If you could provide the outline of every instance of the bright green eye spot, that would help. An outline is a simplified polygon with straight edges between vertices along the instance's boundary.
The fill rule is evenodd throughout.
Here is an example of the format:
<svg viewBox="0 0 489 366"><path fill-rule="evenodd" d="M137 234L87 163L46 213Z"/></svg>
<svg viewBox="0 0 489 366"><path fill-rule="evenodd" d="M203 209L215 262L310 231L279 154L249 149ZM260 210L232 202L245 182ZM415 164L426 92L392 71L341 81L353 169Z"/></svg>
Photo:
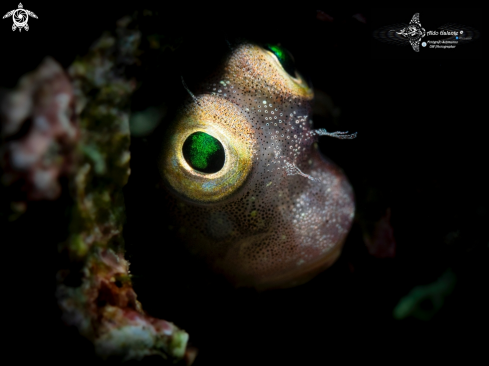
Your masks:
<svg viewBox="0 0 489 366"><path fill-rule="evenodd" d="M266 44L265 48L270 51L275 55L286 72L291 76L295 78L296 76L296 69L294 59L290 52L284 48L280 46L276 45Z"/></svg>
<svg viewBox="0 0 489 366"><path fill-rule="evenodd" d="M184 143L182 149L184 157L187 162L193 169L206 173L214 173L220 171L224 165L225 157L224 149L220 141L208 134L203 132L195 132L188 137Z"/></svg>
<svg viewBox="0 0 489 366"><path fill-rule="evenodd" d="M274 53L280 61L284 59L284 52L279 46L271 45L267 45L270 51Z"/></svg>

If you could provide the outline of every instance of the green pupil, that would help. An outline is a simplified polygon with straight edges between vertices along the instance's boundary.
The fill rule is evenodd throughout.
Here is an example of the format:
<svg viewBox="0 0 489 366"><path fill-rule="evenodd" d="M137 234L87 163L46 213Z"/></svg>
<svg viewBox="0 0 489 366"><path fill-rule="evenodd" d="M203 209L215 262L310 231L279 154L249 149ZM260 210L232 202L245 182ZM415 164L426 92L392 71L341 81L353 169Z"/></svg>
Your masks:
<svg viewBox="0 0 489 366"><path fill-rule="evenodd" d="M286 72L291 76L295 78L296 76L296 69L293 56L285 48L275 45L267 44L266 49L272 52L277 58Z"/></svg>
<svg viewBox="0 0 489 366"><path fill-rule="evenodd" d="M224 149L220 141L208 134L203 132L195 132L188 137L184 143L182 148L184 157L188 164L194 169L206 173L214 173L220 171L224 165L225 158Z"/></svg>
<svg viewBox="0 0 489 366"><path fill-rule="evenodd" d="M280 47L272 45L268 45L268 47L272 53L273 52L276 55L280 62L281 61L285 58L284 52Z"/></svg>

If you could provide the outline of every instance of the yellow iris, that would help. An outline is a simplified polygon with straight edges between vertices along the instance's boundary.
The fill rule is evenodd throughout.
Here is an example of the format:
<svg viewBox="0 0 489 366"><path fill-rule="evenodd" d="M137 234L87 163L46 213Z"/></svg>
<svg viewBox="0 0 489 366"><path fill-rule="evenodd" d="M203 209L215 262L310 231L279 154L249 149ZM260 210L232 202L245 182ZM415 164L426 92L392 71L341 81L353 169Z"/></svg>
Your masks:
<svg viewBox="0 0 489 366"><path fill-rule="evenodd" d="M160 170L163 177L171 187L184 196L193 201L206 202L213 202L221 200L233 193L245 180L252 166L252 154L254 146L253 130L243 114L237 106L224 99L209 95L204 95L199 100L199 104L193 103L187 106L178 116L167 132L160 162ZM222 147L224 154L224 160L222 168L206 173L207 164L213 154L213 150L218 150ZM186 154L184 148L186 141L191 141L193 136L200 136L192 144L195 152Z"/></svg>

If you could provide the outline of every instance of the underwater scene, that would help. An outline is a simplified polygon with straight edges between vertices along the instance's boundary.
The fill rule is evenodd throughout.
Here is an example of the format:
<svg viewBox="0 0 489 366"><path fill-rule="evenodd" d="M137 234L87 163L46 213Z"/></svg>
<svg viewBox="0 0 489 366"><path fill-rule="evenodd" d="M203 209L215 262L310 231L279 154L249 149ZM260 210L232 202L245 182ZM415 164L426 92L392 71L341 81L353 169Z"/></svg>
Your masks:
<svg viewBox="0 0 489 366"><path fill-rule="evenodd" d="M380 49L376 38L390 34L368 7L280 8L198 9L186 4L177 10L168 4L144 2L103 7L96 3L67 7L32 3L6 5L1 31L5 50L0 81L0 240L4 251L4 304L10 342L5 352L13 359L54 364L233 365L331 364L366 362L443 362L462 355L468 363L479 358L486 347L489 270L487 139L483 132L482 61L459 58L417 58L413 44L419 49L421 30L431 26L428 14L436 14L448 22L458 22L454 9L395 9L392 24L415 19L412 43L398 37L388 44L402 44L391 59L371 57L371 49ZM477 21L477 11L468 9L459 13ZM478 28L480 38L459 47L483 42L483 32Z"/></svg>

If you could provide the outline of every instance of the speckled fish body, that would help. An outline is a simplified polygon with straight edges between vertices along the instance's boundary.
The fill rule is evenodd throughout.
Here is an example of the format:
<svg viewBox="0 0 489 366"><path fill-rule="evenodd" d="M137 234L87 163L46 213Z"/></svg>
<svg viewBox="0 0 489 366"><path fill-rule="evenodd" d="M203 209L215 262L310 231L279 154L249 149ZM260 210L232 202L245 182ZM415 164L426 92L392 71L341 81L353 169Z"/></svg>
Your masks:
<svg viewBox="0 0 489 366"><path fill-rule="evenodd" d="M234 48L218 73L213 75L198 88L194 98L190 98L167 131L159 164L161 174L169 193L175 230L192 253L204 257L213 269L223 274L235 285L262 289L289 287L304 283L336 261L355 214L352 188L342 171L333 163L320 155L316 143L317 135L311 128L312 89L298 73L292 78L271 51L254 44L243 43ZM190 135L198 131L205 132L221 142L226 156L222 170L212 173L203 173L195 170L186 160L181 147Z"/></svg>

